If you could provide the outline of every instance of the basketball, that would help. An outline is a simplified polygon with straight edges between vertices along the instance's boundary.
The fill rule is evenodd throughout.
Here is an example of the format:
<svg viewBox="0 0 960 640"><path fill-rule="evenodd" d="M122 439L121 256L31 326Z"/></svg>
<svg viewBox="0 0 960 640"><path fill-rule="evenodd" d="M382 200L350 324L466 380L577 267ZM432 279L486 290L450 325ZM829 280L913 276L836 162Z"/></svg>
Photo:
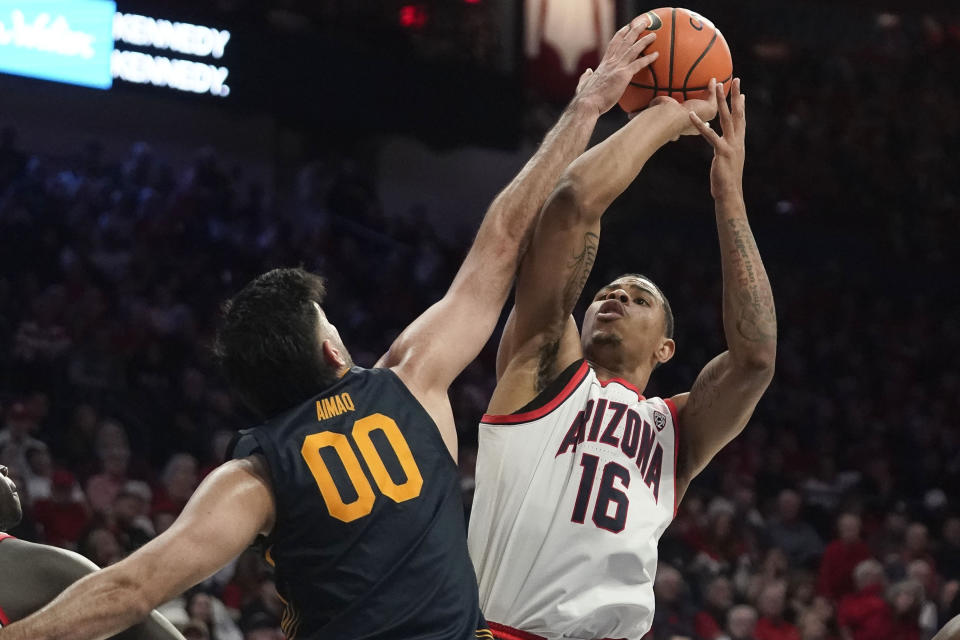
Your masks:
<svg viewBox="0 0 960 640"><path fill-rule="evenodd" d="M657 39L645 49L644 54L659 51L659 57L650 65L635 75L618 103L628 113L642 109L656 96L669 96L680 102L693 98L703 98L712 77L723 83L725 94L729 91L733 77L732 59L728 45L723 36L710 20L688 9L665 7L646 12L651 24L641 37L651 31L657 33Z"/></svg>

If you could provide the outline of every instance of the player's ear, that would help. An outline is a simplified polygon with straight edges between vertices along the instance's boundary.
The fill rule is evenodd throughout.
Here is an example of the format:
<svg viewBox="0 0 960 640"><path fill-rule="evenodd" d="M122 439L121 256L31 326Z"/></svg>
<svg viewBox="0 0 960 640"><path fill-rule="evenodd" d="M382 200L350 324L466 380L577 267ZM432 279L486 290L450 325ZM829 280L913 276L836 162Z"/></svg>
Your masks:
<svg viewBox="0 0 960 640"><path fill-rule="evenodd" d="M665 338L654 354L660 364L665 363L671 359L675 352L675 343L673 339Z"/></svg>
<svg viewBox="0 0 960 640"><path fill-rule="evenodd" d="M342 368L348 364L342 353L336 347L331 339L325 339L322 344L322 350L325 363L332 368L339 371Z"/></svg>

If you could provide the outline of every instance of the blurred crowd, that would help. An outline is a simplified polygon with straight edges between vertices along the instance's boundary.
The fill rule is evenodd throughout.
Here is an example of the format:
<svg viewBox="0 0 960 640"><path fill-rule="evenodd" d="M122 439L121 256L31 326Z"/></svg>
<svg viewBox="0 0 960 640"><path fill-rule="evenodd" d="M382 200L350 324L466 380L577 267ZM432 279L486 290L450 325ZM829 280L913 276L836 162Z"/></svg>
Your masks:
<svg viewBox="0 0 960 640"><path fill-rule="evenodd" d="M797 59L757 53L741 67L749 97L748 207L773 285L780 320L778 374L747 428L693 483L662 541L653 640L924 640L960 609L960 369L960 307L955 292L960 131L958 86L943 82L960 63L956 34L892 31L888 43L862 51ZM172 166L145 144L136 144L121 158L108 157L96 140L62 157L40 156L20 147L15 129L5 128L0 139L0 455L21 488L26 514L16 536L78 550L102 566L110 565L168 528L206 472L221 462L232 433L252 421L212 367L209 349L221 302L265 268L301 264L329 277L327 309L358 364L370 366L405 325L443 293L466 249L466 244L435 235L422 211L395 211L378 197L375 171L352 158L334 154L305 166L283 190L256 183L205 148L188 167ZM656 372L646 396L686 391L702 365L722 349L719 264L706 185L707 151L684 140L650 164L679 183L699 182L699 204L671 202L680 189L629 190L609 214L591 289L623 271L644 271L662 285L677 316L678 356ZM279 638L280 608L267 564L253 551L161 610L190 638ZM457 382L451 393L461 438L464 502L469 515L477 421L493 388L493 344Z"/></svg>

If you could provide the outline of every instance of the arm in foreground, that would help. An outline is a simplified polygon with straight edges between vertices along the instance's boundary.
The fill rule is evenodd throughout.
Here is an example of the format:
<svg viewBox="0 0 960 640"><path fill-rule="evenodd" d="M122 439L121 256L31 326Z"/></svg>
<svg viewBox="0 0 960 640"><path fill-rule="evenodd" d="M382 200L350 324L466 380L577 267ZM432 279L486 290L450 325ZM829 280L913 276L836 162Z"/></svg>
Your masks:
<svg viewBox="0 0 960 640"><path fill-rule="evenodd" d="M932 640L960 640L960 616L957 616L952 619L936 634Z"/></svg>
<svg viewBox="0 0 960 640"><path fill-rule="evenodd" d="M456 376L475 358L489 338L497 322L541 206L556 184L561 173L585 148L599 115L612 107L622 94L633 75L652 61L656 56L639 56L655 35L639 38L649 19L643 15L616 33L595 73L587 71L581 79L578 92L528 163L490 205L470 250L444 297L413 322L395 341L378 365L394 368L404 381L421 395L443 394Z"/></svg>
<svg viewBox="0 0 960 640"><path fill-rule="evenodd" d="M0 599L8 615L15 619L20 619L38 610L51 601L77 580L98 570L97 565L81 555L65 549L18 540L7 540L0 549L0 564L12 575L17 575L16 583L5 581L0 584ZM131 628L117 637L126 640L180 640L184 638L168 620L154 610L145 621Z"/></svg>
<svg viewBox="0 0 960 640"><path fill-rule="evenodd" d="M249 546L258 534L269 532L273 525L274 513L273 499L265 466L259 458L252 457L225 463L206 478L191 498L181 515L168 530L127 558L110 567L90 574L75 583L39 612L0 630L0 640L85 640L107 638L143 619L159 604L168 600L212 574Z"/></svg>
<svg viewBox="0 0 960 640"><path fill-rule="evenodd" d="M723 286L723 323L728 349L706 365L697 378L690 392L674 397L679 413L681 446L678 475L683 488L702 470L718 451L742 431L773 376L776 351L776 316L771 288L747 218L742 188L745 128L745 96L739 92L739 80L735 80L731 96L732 109L727 106L721 87L717 87L722 138L693 114L689 117L714 148L711 181L722 260Z"/></svg>

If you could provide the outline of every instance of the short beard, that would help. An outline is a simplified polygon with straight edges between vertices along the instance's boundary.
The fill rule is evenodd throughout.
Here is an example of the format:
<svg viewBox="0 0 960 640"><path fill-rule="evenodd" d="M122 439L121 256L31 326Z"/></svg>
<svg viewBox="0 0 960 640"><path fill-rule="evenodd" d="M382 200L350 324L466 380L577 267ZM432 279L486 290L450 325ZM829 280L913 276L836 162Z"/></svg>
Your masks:
<svg viewBox="0 0 960 640"><path fill-rule="evenodd" d="M608 332L604 332L593 335L592 343L599 345L611 345L616 346L622 344L622 337L616 333Z"/></svg>

